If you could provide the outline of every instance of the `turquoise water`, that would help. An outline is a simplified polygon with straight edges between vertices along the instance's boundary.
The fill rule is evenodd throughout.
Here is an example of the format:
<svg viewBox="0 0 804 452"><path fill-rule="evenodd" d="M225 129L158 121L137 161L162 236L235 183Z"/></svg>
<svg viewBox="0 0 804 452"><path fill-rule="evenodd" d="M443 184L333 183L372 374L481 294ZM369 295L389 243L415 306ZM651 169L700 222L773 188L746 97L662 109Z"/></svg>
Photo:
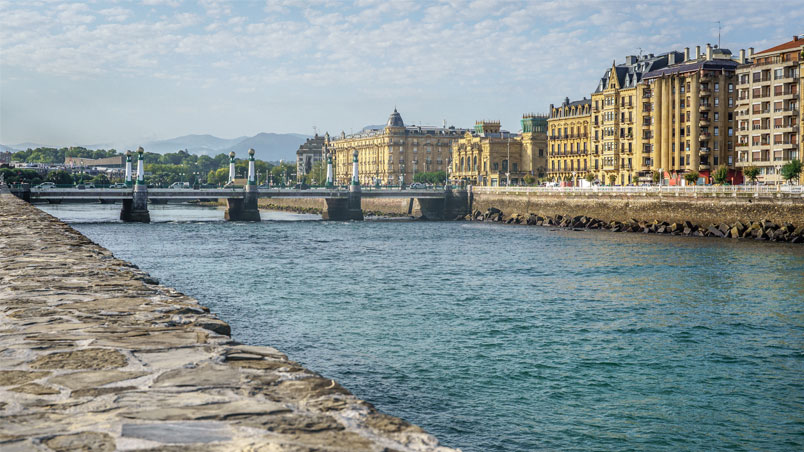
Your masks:
<svg viewBox="0 0 804 452"><path fill-rule="evenodd" d="M259 224L223 223L221 210L156 205L150 225L87 221L115 221L120 206L64 205L44 207L122 258L133 262L165 283L195 297L232 325L234 337L242 342L275 346L306 366L334 379L382 410L422 426L447 445L469 451L592 450L804 450L804 246L634 234L559 231L546 228L446 222L367 221L350 223L309 221L318 217L275 213Z"/></svg>

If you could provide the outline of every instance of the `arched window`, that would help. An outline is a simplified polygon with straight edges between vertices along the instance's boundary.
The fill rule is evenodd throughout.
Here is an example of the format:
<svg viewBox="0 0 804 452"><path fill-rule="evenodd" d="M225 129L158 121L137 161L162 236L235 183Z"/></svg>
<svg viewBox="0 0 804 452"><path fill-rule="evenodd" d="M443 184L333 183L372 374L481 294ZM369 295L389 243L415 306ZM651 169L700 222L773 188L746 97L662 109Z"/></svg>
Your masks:
<svg viewBox="0 0 804 452"><path fill-rule="evenodd" d="M477 171L477 156L474 156L473 159L473 171Z"/></svg>
<svg viewBox="0 0 804 452"><path fill-rule="evenodd" d="M464 157L461 157L460 162L461 172L465 171L465 164Z"/></svg>

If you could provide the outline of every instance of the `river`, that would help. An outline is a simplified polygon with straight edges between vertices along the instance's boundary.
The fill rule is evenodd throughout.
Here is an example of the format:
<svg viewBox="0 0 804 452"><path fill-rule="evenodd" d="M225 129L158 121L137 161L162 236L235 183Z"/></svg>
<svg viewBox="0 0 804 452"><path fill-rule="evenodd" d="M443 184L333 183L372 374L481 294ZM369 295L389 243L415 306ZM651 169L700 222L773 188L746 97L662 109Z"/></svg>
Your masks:
<svg viewBox="0 0 804 452"><path fill-rule="evenodd" d="M227 223L221 209L171 205L151 207L152 225L118 223L119 205L40 205L93 240L175 288L198 299L232 326L234 338L245 343L274 346L309 368L334 379L381 410L420 425L447 445L466 451L597 450L675 451L680 450L804 450L804 245L592 231L581 232L483 223L394 221L324 222L317 216L264 211L261 223Z"/></svg>

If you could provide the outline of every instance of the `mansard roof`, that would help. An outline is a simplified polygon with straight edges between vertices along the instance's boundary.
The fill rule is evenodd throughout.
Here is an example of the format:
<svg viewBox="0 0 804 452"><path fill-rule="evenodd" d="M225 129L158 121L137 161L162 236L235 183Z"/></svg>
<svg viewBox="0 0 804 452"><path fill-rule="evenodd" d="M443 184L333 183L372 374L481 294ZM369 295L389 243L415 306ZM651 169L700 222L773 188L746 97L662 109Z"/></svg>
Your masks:
<svg viewBox="0 0 804 452"><path fill-rule="evenodd" d="M672 54L674 61L683 61L683 53L674 51L670 51L656 56L652 54L641 56L627 56L625 63L619 65L613 64L611 69L607 69L596 88L595 93L599 93L609 88L610 80L616 80L618 89L634 88L643 78L644 74L667 66Z"/></svg>

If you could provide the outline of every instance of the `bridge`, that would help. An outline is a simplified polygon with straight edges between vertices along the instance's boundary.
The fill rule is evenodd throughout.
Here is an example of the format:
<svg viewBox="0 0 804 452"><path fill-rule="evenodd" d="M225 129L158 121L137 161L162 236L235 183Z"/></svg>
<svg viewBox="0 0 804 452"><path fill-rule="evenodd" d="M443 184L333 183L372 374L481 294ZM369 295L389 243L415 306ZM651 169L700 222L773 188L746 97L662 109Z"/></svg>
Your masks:
<svg viewBox="0 0 804 452"><path fill-rule="evenodd" d="M258 198L323 198L327 204L322 216L326 220L363 220L361 201L363 197L394 198L416 198L419 202L423 218L433 220L453 219L466 214L469 209L469 199L466 190L453 191L447 184L442 190L361 189L358 174L358 154L356 149L353 154L353 170L351 184L346 188L336 188L333 183L333 169L332 154L327 152L327 188L302 190L292 189L272 189L260 188L256 183L254 150L249 148L248 184L243 188L203 189L160 189L148 188L144 176L144 151L142 147L137 150L138 160L136 183L132 179L132 152L126 152L126 184L129 188L122 189L32 188L27 183L11 191L28 202L41 201L55 203L65 200L106 203L118 201L122 203L120 219L127 222L151 222L148 207L149 200L172 200L226 199L227 207L224 218L230 221L260 221ZM235 168L235 152L230 152L229 185L234 182Z"/></svg>
<svg viewBox="0 0 804 452"><path fill-rule="evenodd" d="M123 189L98 188L94 189L59 188L41 189L22 186L10 189L14 194L30 202L41 202L58 203L62 201L111 203L122 202L121 221L146 222L151 220L147 208L149 201L183 201L209 199L224 199L228 202L224 219L232 221L260 221L257 203L258 198L318 198L326 200L326 208L323 213L324 220L362 220L361 199L366 198L414 198L418 200L424 218L431 220L450 220L466 213L468 208L468 198L465 190L439 189L381 189L372 188L356 190L351 188L315 188L309 189L251 188L189 189L158 189L139 186ZM135 199L143 199L145 203L136 203Z"/></svg>

